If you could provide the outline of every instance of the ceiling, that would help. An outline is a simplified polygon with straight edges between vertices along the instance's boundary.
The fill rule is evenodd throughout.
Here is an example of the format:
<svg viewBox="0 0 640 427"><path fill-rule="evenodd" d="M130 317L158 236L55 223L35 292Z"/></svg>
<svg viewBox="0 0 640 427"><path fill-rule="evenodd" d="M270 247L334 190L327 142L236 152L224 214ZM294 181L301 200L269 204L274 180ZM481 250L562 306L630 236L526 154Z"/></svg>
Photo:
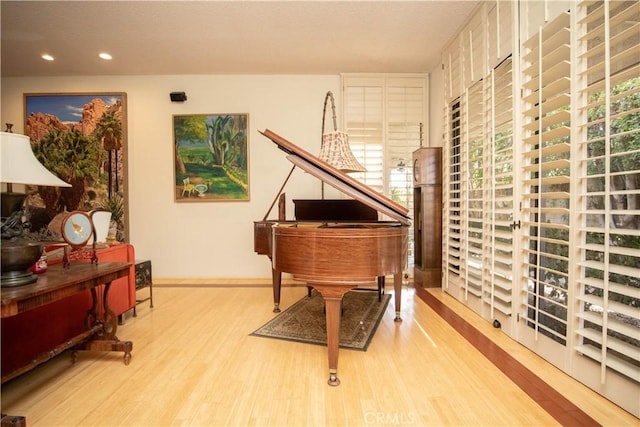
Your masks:
<svg viewBox="0 0 640 427"><path fill-rule="evenodd" d="M479 2L475 1L332 1L267 0L257 1L21 1L1 0L1 77L50 76L213 74L309 74L429 72L440 63L440 54ZM114 58L110 61L100 60L97 54L107 50ZM48 53L57 58L52 62L41 60L42 53Z"/></svg>

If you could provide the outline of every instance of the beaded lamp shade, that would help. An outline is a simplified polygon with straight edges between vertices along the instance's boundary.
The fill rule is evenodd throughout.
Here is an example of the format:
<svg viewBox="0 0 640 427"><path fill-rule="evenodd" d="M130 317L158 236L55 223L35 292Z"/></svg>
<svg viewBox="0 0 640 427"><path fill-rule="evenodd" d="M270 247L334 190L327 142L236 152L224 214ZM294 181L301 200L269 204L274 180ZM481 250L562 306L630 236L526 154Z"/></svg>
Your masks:
<svg viewBox="0 0 640 427"><path fill-rule="evenodd" d="M357 161L350 148L347 134L337 130L335 107L333 95L329 90L325 98L323 113L322 130L323 128L321 147L319 158L340 170L344 172L364 172L367 170ZM327 102L330 98L332 107L334 130L329 132L324 132Z"/></svg>
<svg viewBox="0 0 640 427"><path fill-rule="evenodd" d="M346 172L364 172L366 170L357 160L350 149L347 134L339 131L323 133L322 139L321 150L319 158L340 170Z"/></svg>

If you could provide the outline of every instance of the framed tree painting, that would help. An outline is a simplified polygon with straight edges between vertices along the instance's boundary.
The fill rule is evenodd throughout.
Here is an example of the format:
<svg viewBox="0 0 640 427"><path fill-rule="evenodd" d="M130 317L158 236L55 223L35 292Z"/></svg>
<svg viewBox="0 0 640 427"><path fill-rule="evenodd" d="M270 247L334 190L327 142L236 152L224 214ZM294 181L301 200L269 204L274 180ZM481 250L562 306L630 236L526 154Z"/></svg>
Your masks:
<svg viewBox="0 0 640 427"><path fill-rule="evenodd" d="M73 186L69 188L43 187L30 188L28 199L32 220L32 229L47 222L58 220L61 214L75 210L89 211L96 210L110 210L114 234L113 239L120 242L128 242L127 154L126 111L126 94L118 92L103 93L84 93L24 94L25 116L25 134L30 137L34 154L45 167Z"/></svg>
<svg viewBox="0 0 640 427"><path fill-rule="evenodd" d="M200 115L173 115L174 145L174 167L175 173L174 192L175 202L188 202L249 201L248 150L248 114L204 114Z"/></svg>

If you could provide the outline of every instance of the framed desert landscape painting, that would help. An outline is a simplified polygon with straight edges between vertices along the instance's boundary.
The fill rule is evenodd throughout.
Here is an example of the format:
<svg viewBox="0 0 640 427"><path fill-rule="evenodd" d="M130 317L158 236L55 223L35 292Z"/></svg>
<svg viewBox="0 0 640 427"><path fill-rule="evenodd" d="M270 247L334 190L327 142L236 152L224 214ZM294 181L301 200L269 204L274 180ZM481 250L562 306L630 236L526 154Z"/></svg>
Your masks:
<svg viewBox="0 0 640 427"><path fill-rule="evenodd" d="M33 230L45 230L45 225L54 221L66 212L77 210L87 211L106 210L112 213L111 220L114 226L115 241L128 242L127 156L126 107L126 94L119 92L102 93L28 93L24 95L25 115L25 133L31 140L34 154L45 167L72 186L71 188L37 187L28 189L28 205Z"/></svg>
<svg viewBox="0 0 640 427"><path fill-rule="evenodd" d="M248 150L248 114L202 114L200 115L173 115L174 147L174 168L175 172L174 195L176 202L212 202L249 201Z"/></svg>

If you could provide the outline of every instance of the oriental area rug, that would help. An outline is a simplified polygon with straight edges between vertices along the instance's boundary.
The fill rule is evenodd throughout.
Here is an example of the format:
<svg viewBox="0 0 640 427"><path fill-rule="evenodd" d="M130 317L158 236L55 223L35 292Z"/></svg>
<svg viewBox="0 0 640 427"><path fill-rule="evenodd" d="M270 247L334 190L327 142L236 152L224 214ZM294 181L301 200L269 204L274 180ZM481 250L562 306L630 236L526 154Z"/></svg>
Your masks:
<svg viewBox="0 0 640 427"><path fill-rule="evenodd" d="M326 345L326 321L324 309L324 301L321 295L315 289L310 296L305 296L273 319L249 335L322 345ZM346 292L342 301L342 311L339 348L366 351L380 322L391 297L389 294L382 295L382 301L378 302L378 293L374 291L354 291Z"/></svg>

